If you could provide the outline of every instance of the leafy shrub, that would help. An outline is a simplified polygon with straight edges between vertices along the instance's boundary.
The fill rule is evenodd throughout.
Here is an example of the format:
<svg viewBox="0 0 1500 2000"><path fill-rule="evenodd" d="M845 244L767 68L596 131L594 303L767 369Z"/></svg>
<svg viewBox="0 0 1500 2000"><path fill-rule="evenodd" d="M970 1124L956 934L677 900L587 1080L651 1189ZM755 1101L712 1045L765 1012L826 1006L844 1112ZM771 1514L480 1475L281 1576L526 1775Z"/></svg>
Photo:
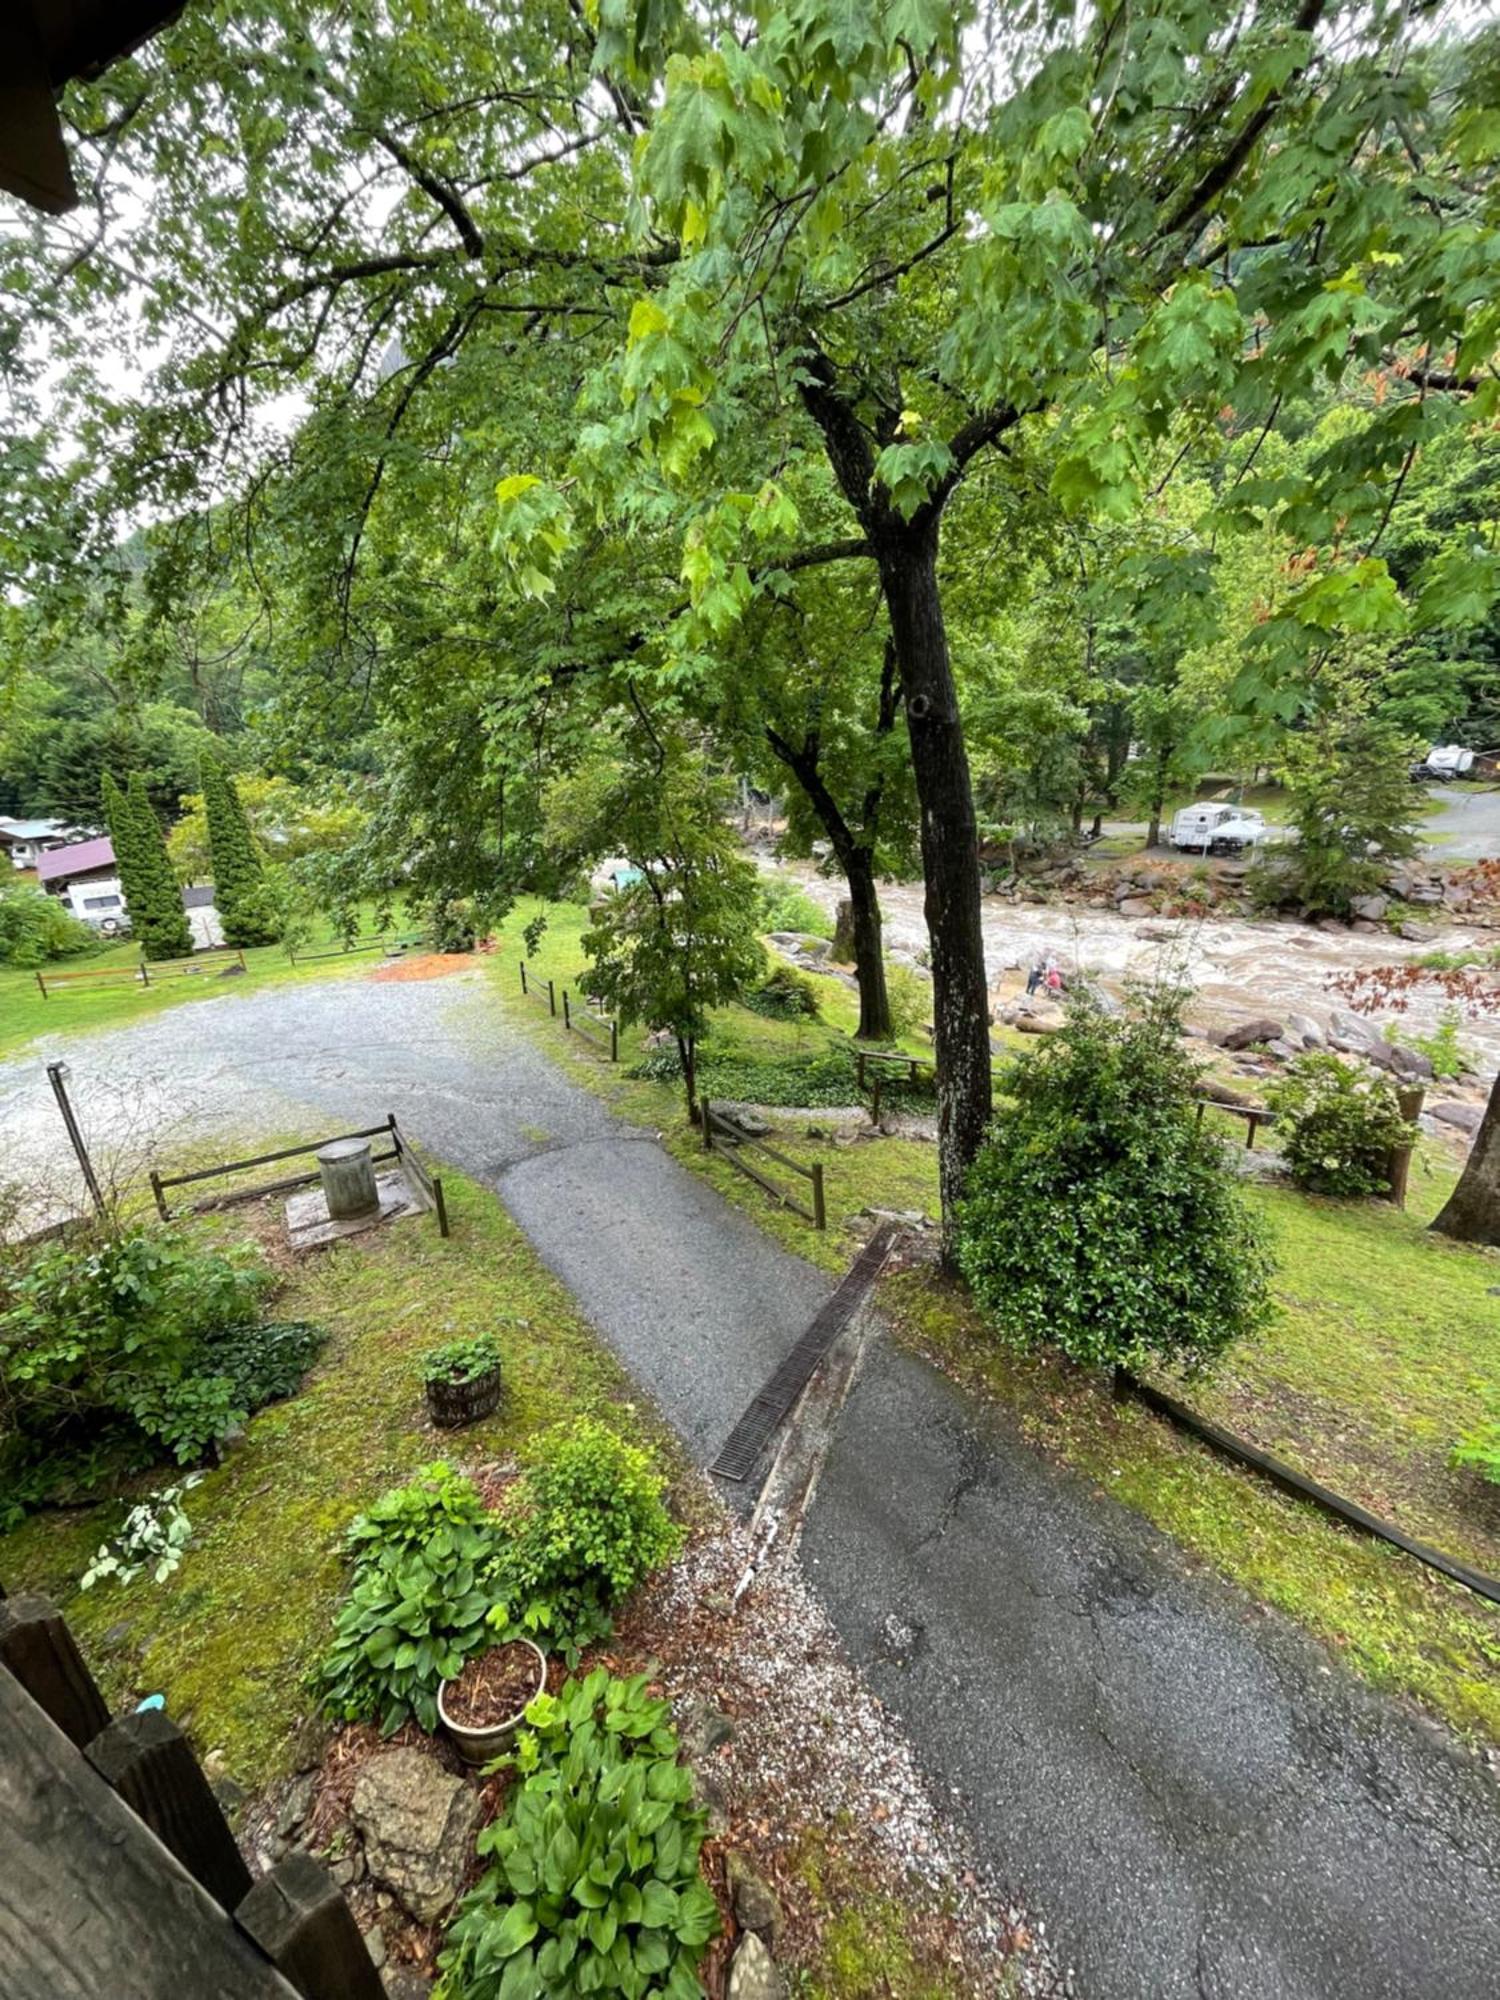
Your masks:
<svg viewBox="0 0 1500 2000"><path fill-rule="evenodd" d="M1500 1391L1481 1397L1484 1414L1482 1419L1462 1435L1452 1450L1451 1461L1456 1466L1474 1468L1485 1480L1500 1486Z"/></svg>
<svg viewBox="0 0 1500 2000"><path fill-rule="evenodd" d="M197 1484L202 1475L193 1474L179 1484L156 1491L131 1509L119 1532L101 1545L79 1582L84 1591L109 1578L128 1584L149 1568L154 1583L161 1583L179 1567L191 1534L191 1524L181 1504L182 1496Z"/></svg>
<svg viewBox="0 0 1500 2000"><path fill-rule="evenodd" d="M794 880L777 876L763 879L759 886L760 927L763 932L793 933L829 938L833 932L832 922L826 913Z"/></svg>
<svg viewBox="0 0 1500 2000"><path fill-rule="evenodd" d="M998 1080L1006 1102L971 1170L958 1218L957 1258L980 1306L1006 1337L1022 1347L1054 1345L1079 1362L1140 1364L1158 1357L1193 1369L1257 1326L1265 1314L1268 1265L1259 1234L1216 1141L1196 1130L1192 1095L1197 1072L1180 1045L1180 996L1159 991L1136 996L1133 1011L1112 1019L1080 994L1064 1029L1005 1067Z"/></svg>
<svg viewBox="0 0 1500 2000"><path fill-rule="evenodd" d="M77 919L61 900L29 885L0 886L0 964L31 970L46 963L96 948L98 940L91 927Z"/></svg>
<svg viewBox="0 0 1500 2000"><path fill-rule="evenodd" d="M522 1633L562 1653L572 1666L584 1646L611 1630L611 1611L654 1569L672 1558L683 1538L663 1503L666 1482L646 1450L626 1442L598 1421L582 1418L544 1434L525 1476L508 1495L502 1514L505 1535L494 1577L496 1599L490 1621L501 1634Z"/></svg>
<svg viewBox="0 0 1500 2000"><path fill-rule="evenodd" d="M571 2000L590 1993L632 2000L694 2000L703 1992L695 1972L703 1949L718 1928L717 1903L698 1871L707 1815L692 1806L692 1775L679 1761L667 1703L645 1696L645 1675L623 1682L600 1669L530 1703L512 1762L523 1776L504 1817L481 1833L476 1845L492 1866L458 1909L441 1958L440 2000Z"/></svg>
<svg viewBox="0 0 1500 2000"><path fill-rule="evenodd" d="M1461 1077L1470 1066L1465 1056L1459 1037L1460 1016L1456 1007L1444 1010L1437 1027L1430 1035L1400 1034L1386 1030L1390 1040L1400 1042L1426 1055L1432 1064L1434 1076L1452 1080Z"/></svg>
<svg viewBox="0 0 1500 2000"><path fill-rule="evenodd" d="M860 1102L854 1050L836 1041L815 1055L779 1058L745 1055L709 1044L700 1054L699 1081L703 1094L712 1098L773 1106L852 1106ZM650 1052L628 1072L632 1077L660 1082L680 1078L680 1063L674 1050L663 1048Z"/></svg>
<svg viewBox="0 0 1500 2000"><path fill-rule="evenodd" d="M315 1330L302 1328L295 1342L279 1346L275 1330L255 1330L252 1320L272 1275L253 1253L209 1250L178 1231L139 1228L106 1238L48 1246L13 1279L0 1303L0 1421L9 1518L59 1484L82 1493L111 1471L150 1464L166 1452L184 1464L201 1457L220 1435L273 1394L285 1393L294 1351L306 1355Z"/></svg>
<svg viewBox="0 0 1500 2000"><path fill-rule="evenodd" d="M426 1351L420 1359L423 1381L462 1384L474 1381L500 1367L503 1359L499 1344L493 1335L482 1334L448 1342Z"/></svg>
<svg viewBox="0 0 1500 2000"><path fill-rule="evenodd" d="M768 1018L786 1020L816 1017L819 1010L817 990L812 980L788 965L775 968L762 983L744 995L744 1005L756 1013Z"/></svg>
<svg viewBox="0 0 1500 2000"><path fill-rule="evenodd" d="M893 1037L898 1042L910 1035L931 1018L933 1006L932 984L910 967L898 962L887 961L885 967L886 985Z"/></svg>
<svg viewBox="0 0 1500 2000"><path fill-rule="evenodd" d="M1311 1051L1297 1057L1267 1090L1267 1102L1277 1116L1278 1139L1289 1171L1300 1187L1331 1196L1362 1196L1381 1192L1387 1185L1386 1161L1390 1150L1412 1143L1415 1131L1401 1117L1396 1090L1389 1078L1361 1066L1357 1069L1329 1052Z"/></svg>
<svg viewBox="0 0 1500 2000"><path fill-rule="evenodd" d="M377 1721L388 1736L413 1716L429 1732L437 1726L436 1696L442 1680L456 1677L470 1656L492 1642L486 1619L493 1599L488 1583L498 1551L498 1524L471 1481L440 1460L422 1468L410 1482L387 1493L353 1523L345 1542L354 1567L349 1593L335 1620L333 1645L315 1674L315 1684L326 1711L344 1721Z"/></svg>

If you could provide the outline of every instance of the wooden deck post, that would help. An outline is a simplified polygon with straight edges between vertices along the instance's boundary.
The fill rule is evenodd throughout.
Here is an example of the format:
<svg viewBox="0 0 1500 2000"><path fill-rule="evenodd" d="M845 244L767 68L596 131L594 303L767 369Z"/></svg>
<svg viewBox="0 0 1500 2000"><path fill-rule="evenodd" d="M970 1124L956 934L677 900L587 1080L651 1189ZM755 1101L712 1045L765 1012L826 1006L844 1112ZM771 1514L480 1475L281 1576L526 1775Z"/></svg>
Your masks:
<svg viewBox="0 0 1500 2000"><path fill-rule="evenodd" d="M1387 1176L1389 1199L1400 1209L1405 1209L1413 1147L1393 1148L1387 1157ZM1419 1086L1398 1089L1397 1097L1401 1115L1409 1124L1414 1124L1420 1115L1425 1099L1425 1089Z"/></svg>
<svg viewBox="0 0 1500 2000"><path fill-rule="evenodd" d="M326 1871L309 1855L295 1849L249 1891L235 1912L235 1922L305 2000L385 2000L385 1989L345 1899Z"/></svg>
<svg viewBox="0 0 1500 2000"><path fill-rule="evenodd" d="M185 1868L231 1914L251 1888L251 1876L216 1798L181 1729L159 1709L146 1709L115 1719L86 1748L87 1759Z"/></svg>
<svg viewBox="0 0 1500 2000"><path fill-rule="evenodd" d="M109 1723L109 1711L62 1616L47 1597L27 1593L0 1603L0 1662L72 1743L82 1749Z"/></svg>

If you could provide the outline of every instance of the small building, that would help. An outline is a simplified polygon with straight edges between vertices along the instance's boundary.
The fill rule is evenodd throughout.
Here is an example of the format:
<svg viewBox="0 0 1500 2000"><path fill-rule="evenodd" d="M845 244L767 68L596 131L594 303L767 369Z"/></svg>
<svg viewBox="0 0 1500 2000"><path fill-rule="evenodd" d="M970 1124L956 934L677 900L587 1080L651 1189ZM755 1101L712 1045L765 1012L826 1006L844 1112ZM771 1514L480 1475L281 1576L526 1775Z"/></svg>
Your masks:
<svg viewBox="0 0 1500 2000"><path fill-rule="evenodd" d="M79 832L58 821L0 816L0 853L8 854L13 867L19 870L35 867L41 854L64 845Z"/></svg>
<svg viewBox="0 0 1500 2000"><path fill-rule="evenodd" d="M66 903L73 916L107 934L128 928L128 910L110 837L102 837L76 842L42 854L37 865L39 887ZM182 890L183 904L196 950L218 947L224 942L212 885L192 885Z"/></svg>

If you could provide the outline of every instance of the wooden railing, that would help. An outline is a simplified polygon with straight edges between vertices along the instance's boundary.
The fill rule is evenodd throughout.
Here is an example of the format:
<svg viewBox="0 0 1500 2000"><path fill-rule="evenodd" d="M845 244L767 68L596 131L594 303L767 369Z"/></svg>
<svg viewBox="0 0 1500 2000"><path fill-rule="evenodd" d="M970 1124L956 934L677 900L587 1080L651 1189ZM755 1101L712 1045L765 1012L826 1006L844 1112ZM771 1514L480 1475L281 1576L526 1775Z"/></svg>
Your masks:
<svg viewBox="0 0 1500 2000"><path fill-rule="evenodd" d="M607 1055L610 1062L618 1062L618 1021L595 1013L587 1000L582 1005L564 989L562 995L563 1018L565 1028L572 1032L581 1034Z"/></svg>
<svg viewBox="0 0 1500 2000"><path fill-rule="evenodd" d="M857 1049L856 1054L857 1088L870 1094L872 1123L879 1123L883 1085L905 1071L904 1082L914 1085L924 1081L923 1072L935 1088L936 1071L933 1059L898 1053Z"/></svg>
<svg viewBox="0 0 1500 2000"><path fill-rule="evenodd" d="M129 984L148 988L154 983L175 978L218 975L237 967L241 971L247 970L243 950L213 949L190 958L150 962L143 957L137 965L85 968L68 972L36 972L35 977L42 997L49 997L54 990L67 991Z"/></svg>
<svg viewBox="0 0 1500 2000"><path fill-rule="evenodd" d="M819 1230L827 1228L823 1171L821 1161L808 1168L739 1126L732 1117L715 1109L708 1098L703 1097L699 1107L704 1149L725 1159L730 1166L754 1182L781 1205L797 1213ZM739 1155L745 1147L754 1148L790 1172L809 1181L812 1204L809 1208Z"/></svg>
<svg viewBox="0 0 1500 2000"><path fill-rule="evenodd" d="M162 1175L153 1168L148 1177L157 1209L164 1222L173 1216L165 1195L170 1189L222 1179L260 1167L316 1153L339 1141L388 1138L389 1149L371 1153L373 1164L398 1160L417 1198L424 1200L436 1214L441 1235L448 1238L450 1230L442 1183L399 1127L393 1112L382 1125L323 1137L263 1154L174 1175ZM188 1213L203 1213L249 1202L312 1184L320 1178L319 1169L313 1168L275 1179L203 1197L189 1204Z"/></svg>

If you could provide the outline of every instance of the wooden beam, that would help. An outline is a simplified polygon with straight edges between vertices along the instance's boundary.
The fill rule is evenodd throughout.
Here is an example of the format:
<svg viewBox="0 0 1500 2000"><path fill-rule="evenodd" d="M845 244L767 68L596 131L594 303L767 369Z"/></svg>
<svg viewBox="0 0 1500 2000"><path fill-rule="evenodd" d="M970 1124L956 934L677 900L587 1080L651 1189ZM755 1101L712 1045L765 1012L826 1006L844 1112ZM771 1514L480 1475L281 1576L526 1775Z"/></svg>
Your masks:
<svg viewBox="0 0 1500 2000"><path fill-rule="evenodd" d="M66 1736L81 1749L110 1722L107 1707L63 1619L49 1599L39 1595L23 1594L0 1604L0 1663Z"/></svg>
<svg viewBox="0 0 1500 2000"><path fill-rule="evenodd" d="M85 1754L92 1766L226 1912L232 1912L249 1892L252 1880L233 1834L182 1730L159 1709L146 1709L116 1719L87 1746Z"/></svg>
<svg viewBox="0 0 1500 2000"><path fill-rule="evenodd" d="M305 2000L385 2000L385 1989L345 1899L326 1871L305 1852L294 1850L253 1887L236 1912L236 1922Z"/></svg>

